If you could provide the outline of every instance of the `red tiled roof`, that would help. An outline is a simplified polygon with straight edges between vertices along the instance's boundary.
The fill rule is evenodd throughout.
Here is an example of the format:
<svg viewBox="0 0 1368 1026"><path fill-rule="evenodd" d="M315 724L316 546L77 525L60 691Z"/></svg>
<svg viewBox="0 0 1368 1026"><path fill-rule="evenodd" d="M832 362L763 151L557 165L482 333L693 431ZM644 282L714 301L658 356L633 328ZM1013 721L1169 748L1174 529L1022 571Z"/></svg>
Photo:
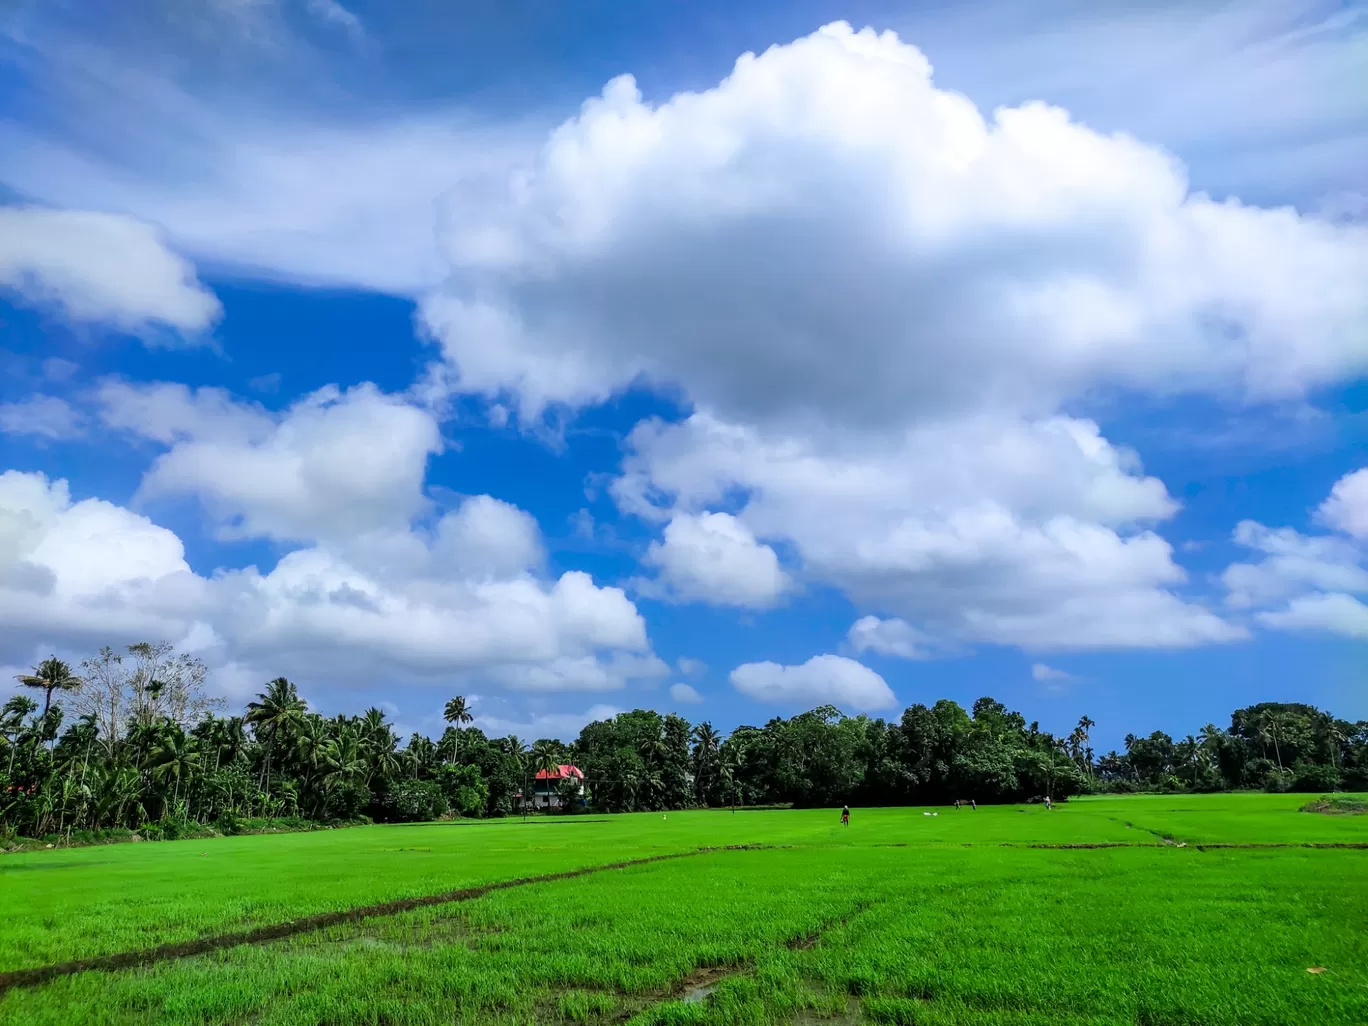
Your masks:
<svg viewBox="0 0 1368 1026"><path fill-rule="evenodd" d="M536 773L534 779L539 780L551 780L567 778L572 776L581 779L585 778L583 772L576 766L569 764L562 764L557 766L554 771L540 770Z"/></svg>

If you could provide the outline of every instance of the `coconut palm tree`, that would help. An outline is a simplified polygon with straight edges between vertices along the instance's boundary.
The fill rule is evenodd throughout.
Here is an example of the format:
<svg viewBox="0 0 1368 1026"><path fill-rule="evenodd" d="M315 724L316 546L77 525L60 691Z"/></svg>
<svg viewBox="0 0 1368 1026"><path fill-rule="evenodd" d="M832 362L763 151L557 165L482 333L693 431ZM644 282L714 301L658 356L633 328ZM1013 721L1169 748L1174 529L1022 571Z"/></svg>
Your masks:
<svg viewBox="0 0 1368 1026"><path fill-rule="evenodd" d="M1191 775L1190 784L1195 787L1197 780L1197 775L1201 767L1199 756L1202 752L1200 744L1193 735L1189 735L1175 745L1175 760L1179 766L1190 770Z"/></svg>
<svg viewBox="0 0 1368 1026"><path fill-rule="evenodd" d="M695 727L692 732L695 740L693 755L693 768L697 798L705 804L714 773L721 738L708 721L704 721Z"/></svg>
<svg viewBox="0 0 1368 1026"><path fill-rule="evenodd" d="M22 686L45 691L45 698L42 716L46 718L51 706L52 696L55 691L71 691L80 687L84 681L73 673L70 667L63 661L52 656L38 664L31 674L17 674L15 678Z"/></svg>
<svg viewBox="0 0 1368 1026"><path fill-rule="evenodd" d="M435 744L426 736L415 732L409 739L404 755L412 772L413 779L417 779L422 771L433 763L436 750Z"/></svg>
<svg viewBox="0 0 1368 1026"><path fill-rule="evenodd" d="M1079 743L1080 753L1087 753L1086 767L1089 777L1093 777L1093 761L1091 755L1091 750L1088 746L1090 739L1090 729L1097 724L1085 714L1079 720L1075 730Z"/></svg>
<svg viewBox="0 0 1368 1026"><path fill-rule="evenodd" d="M516 734L509 734L502 742L501 746L507 754L511 756L518 768L519 772L524 778L524 786L522 796L522 803L524 814L526 814L530 789L528 781L528 767L530 763L530 749Z"/></svg>
<svg viewBox="0 0 1368 1026"><path fill-rule="evenodd" d="M197 772L201 763L201 756L198 744L194 737L186 734L178 728L172 726L161 732L149 756L149 764L156 779L164 784L169 780L174 781L173 802L179 802L181 785Z"/></svg>
<svg viewBox="0 0 1368 1026"><path fill-rule="evenodd" d="M25 695L13 695L0 710L0 735L4 736L9 745L7 775L12 776L14 759L19 747L19 739L24 730L24 720L37 709L37 703Z"/></svg>
<svg viewBox="0 0 1368 1026"><path fill-rule="evenodd" d="M258 694L257 700L248 704L245 720L266 736L267 744L260 785L263 791L269 787L270 768L277 740L283 735L287 735L298 726L307 710L307 703L299 697L296 686L282 676L268 683L264 692Z"/></svg>
<svg viewBox="0 0 1368 1026"><path fill-rule="evenodd" d="M1208 723L1202 727L1197 736L1197 740L1202 747L1210 750L1218 747L1225 735L1224 731L1212 723Z"/></svg>
<svg viewBox="0 0 1368 1026"><path fill-rule="evenodd" d="M311 786L319 777L328 758L329 752L335 743L329 721L317 713L304 716L292 736L292 756L296 765L303 769L305 778Z"/></svg>
<svg viewBox="0 0 1368 1026"><path fill-rule="evenodd" d="M1346 741L1347 736L1336 720L1330 716L1326 716L1318 720L1315 729L1318 741L1328 749L1333 767L1338 772L1338 761L1340 746Z"/></svg>
<svg viewBox="0 0 1368 1026"><path fill-rule="evenodd" d="M473 716L470 712L467 701L464 696L455 696L445 704L443 716L445 721L457 727L473 722Z"/></svg>
<svg viewBox="0 0 1368 1026"><path fill-rule="evenodd" d="M459 754L459 739L462 733L462 728L473 721L473 716L469 710L466 698L458 695L447 701L444 707L443 716L444 720L456 729L458 739L456 748L453 754L453 761L457 761Z"/></svg>
<svg viewBox="0 0 1368 1026"><path fill-rule="evenodd" d="M368 765L361 739L355 731L343 730L325 753L325 771L322 778L325 789L329 791L339 785L357 782L365 779L368 771Z"/></svg>
<svg viewBox="0 0 1368 1026"><path fill-rule="evenodd" d="M1280 752L1280 741L1283 730L1286 725L1287 719L1283 714L1265 708L1260 714L1258 724L1259 735L1262 740L1271 740L1275 748L1275 756L1280 771L1284 770Z"/></svg>
<svg viewBox="0 0 1368 1026"><path fill-rule="evenodd" d="M530 763L533 773L540 773L545 772L549 776L555 772L559 764L560 753L554 745L542 739L534 744L530 752Z"/></svg>

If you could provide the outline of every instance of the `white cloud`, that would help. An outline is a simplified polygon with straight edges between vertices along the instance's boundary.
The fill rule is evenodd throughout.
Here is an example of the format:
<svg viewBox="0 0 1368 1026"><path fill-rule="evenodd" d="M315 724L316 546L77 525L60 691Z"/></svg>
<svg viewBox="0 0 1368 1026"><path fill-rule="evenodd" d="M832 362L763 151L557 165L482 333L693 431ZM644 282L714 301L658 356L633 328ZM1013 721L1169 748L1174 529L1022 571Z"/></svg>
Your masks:
<svg viewBox="0 0 1368 1026"><path fill-rule="evenodd" d="M400 39L391 40L385 18L370 19L365 55L338 46L331 0L220 0L196 6L194 17L128 19L127 26L84 24L63 15L60 5L32 5L25 18L25 103L0 130L0 178L17 191L57 205L121 210L160 224L197 256L239 262L282 276L411 291L441 279L431 228L448 189L472 189L471 174L521 161L525 147L472 121L468 110L395 109L396 96L411 95L414 81L435 81L452 65L489 70L493 82L521 81L538 114L568 110L582 97L583 61L557 67L532 50L491 61L486 26L468 25L447 5L425 5L401 18ZM1357 88L1362 58L1363 14L1330 0L1206 0L1114 10L1070 3L1028 13L1001 0L883 10L878 16L936 57L943 81L974 96L983 111L1042 97L1067 106L1087 125L1127 129L1194 160L1198 187L1218 196L1234 194L1313 204L1321 193L1363 188L1357 169L1368 163L1364 90ZM713 49L699 56L708 65L734 55ZM312 2L315 18L294 17Z"/></svg>
<svg viewBox="0 0 1368 1026"><path fill-rule="evenodd" d="M1368 467L1343 476L1333 487L1330 495L1319 509L1319 515L1328 525L1359 540L1368 541Z"/></svg>
<svg viewBox="0 0 1368 1026"><path fill-rule="evenodd" d="M0 125L0 180L19 192L58 206L92 206L119 211L162 226L175 247L195 259L269 278L413 294L437 284L445 273L434 231L446 218L447 195L458 182L469 192L494 170L503 173L528 149L521 124L489 126L458 110L374 120L352 118L294 119L282 105L265 112L228 112L211 107L167 82L151 79L143 69L106 72L84 86L102 97L87 110L68 107L69 126L79 111L88 119L74 138L12 123ZM109 146L93 142L112 121L120 124L123 153L111 160ZM86 76L92 69L62 66L62 75Z"/></svg>
<svg viewBox="0 0 1368 1026"><path fill-rule="evenodd" d="M684 601L696 601L751 608L769 608L792 586L789 577L780 567L777 555L771 547L759 542L745 525L728 513L704 512L697 514L676 514L666 526L662 542L652 542L644 562L660 571L659 581L641 583L663 585L668 595Z"/></svg>
<svg viewBox="0 0 1368 1026"><path fill-rule="evenodd" d="M669 688L669 695L674 702L684 704L698 704L703 702L703 697L695 688L685 683L676 683Z"/></svg>
<svg viewBox="0 0 1368 1026"><path fill-rule="evenodd" d="M273 394L279 391L283 375L279 372L271 372L250 379L247 387L256 392Z"/></svg>
<svg viewBox="0 0 1368 1026"><path fill-rule="evenodd" d="M924 658L927 653L924 646L931 640L905 621L897 618L882 619L868 614L856 621L849 630L847 639L857 654L869 651L882 655L911 659Z"/></svg>
<svg viewBox="0 0 1368 1026"><path fill-rule="evenodd" d="M16 435L32 435L53 440L63 440L81 436L84 432L84 419L66 400L48 395L34 395L24 400L0 404L0 432Z"/></svg>
<svg viewBox="0 0 1368 1026"><path fill-rule="evenodd" d="M547 581L524 567L541 543L525 534L524 514L484 496L468 499L453 515L461 529L429 535L401 529L341 549L325 543L287 553L268 574L251 567L200 577L188 567L177 535L126 509L93 498L73 503L65 482L12 471L0 477L0 660L25 658L36 641L65 649L164 638L196 649L235 679L287 674L332 685L439 676L497 682L511 689L589 691L621 688L630 680L662 677L669 669L651 653L643 619L621 589L597 587L588 575L575 571ZM494 555L464 550L486 537Z"/></svg>
<svg viewBox="0 0 1368 1026"><path fill-rule="evenodd" d="M1173 560L1171 546L1144 525L1176 510L1161 481L1143 475L1133 454L1108 444L1092 423L1064 418L1024 421L992 416L927 424L892 436L831 432L809 436L760 430L699 413L678 424L643 423L631 434L622 476L613 491L623 509L655 520L701 510L729 495L747 497L735 518L757 536L788 541L800 558L806 575L841 587L858 605L885 610L939 640L1020 645L1034 649L1144 646L1181 647L1238 639L1244 632L1177 594L1187 575Z"/></svg>
<svg viewBox="0 0 1368 1026"><path fill-rule="evenodd" d="M647 105L629 76L616 79L551 135L534 167L515 176L502 203L474 196L446 236L452 284L422 308L467 392L514 393L529 415L548 403L591 404L642 378L674 386L724 418L789 422L817 414L831 425L888 426L972 408L1046 413L1102 384L1168 393L1194 389L1279 399L1368 370L1359 334L1368 309L1368 229L1189 195L1183 170L1168 154L1125 137L1100 135L1039 102L999 110L987 121L966 98L933 87L926 58L895 37L838 25L740 61L715 89Z"/></svg>
<svg viewBox="0 0 1368 1026"><path fill-rule="evenodd" d="M882 677L858 662L844 657L828 654L813 657L802 665L786 666L771 662L742 664L731 672L730 679L734 687L743 694L759 701L789 705L834 704L860 713L895 707L898 701Z"/></svg>
<svg viewBox="0 0 1368 1026"><path fill-rule="evenodd" d="M277 416L258 406L239 403L221 391L164 384L144 386L107 381L99 390L100 413L106 424L169 445L144 477L141 494L197 496L229 535L261 535L284 540L353 539L370 531L400 529L427 506L422 491L428 456L443 448L438 424L432 413L366 384L342 392L331 386L305 397Z"/></svg>
<svg viewBox="0 0 1368 1026"><path fill-rule="evenodd" d="M467 498L457 510L445 515L438 521L433 549L445 565L468 576L499 577L539 568L544 558L539 527L531 515L516 507L486 495Z"/></svg>
<svg viewBox="0 0 1368 1026"><path fill-rule="evenodd" d="M1043 663L1036 663L1031 666L1032 679L1038 682L1053 682L1072 680L1074 676L1066 672L1049 666Z"/></svg>
<svg viewBox="0 0 1368 1026"><path fill-rule="evenodd" d="M681 657L675 661L680 672L687 676L696 676L704 673L707 669L707 664L700 660L688 657Z"/></svg>
<svg viewBox="0 0 1368 1026"><path fill-rule="evenodd" d="M1336 593L1301 595L1291 600L1284 609L1256 614L1260 623L1273 628L1289 630L1316 630L1332 632L1352 638L1368 640L1368 605L1349 595Z"/></svg>
<svg viewBox="0 0 1368 1026"><path fill-rule="evenodd" d="M557 738L567 742L575 739L587 723L613 718L625 711L606 704L596 704L583 713L568 712L564 713L555 712L538 714L528 718L519 718L489 714L477 714L473 724L492 737L505 737L514 734L525 742L548 737Z"/></svg>
<svg viewBox="0 0 1368 1026"><path fill-rule="evenodd" d="M1072 110L1083 123L1104 130L1119 128L1159 142L1191 163L1198 186L1211 194L1269 197L1273 202L1314 201L1321 194L1362 187L1355 170L1368 164L1367 99L1354 83L1362 60L1365 12L1330 0L1201 0L1116 7L1072 3L1032 9L991 1L943 6L929 19L919 10L890 23L907 26L955 88L968 91L984 110L1043 96Z"/></svg>
<svg viewBox="0 0 1368 1026"><path fill-rule="evenodd" d="M41 367L43 377L50 381L61 382L69 380L80 368L78 363L59 357L51 357L44 360Z"/></svg>
<svg viewBox="0 0 1368 1026"><path fill-rule="evenodd" d="M308 0L308 10L321 20L340 27L355 39L364 37L364 28L358 16L335 0Z"/></svg>
<svg viewBox="0 0 1368 1026"><path fill-rule="evenodd" d="M1368 309L1368 228L1190 195L1183 170L1168 154L1124 136L1099 134L1038 103L1001 110L986 120L965 98L933 87L925 58L893 37L836 26L741 61L717 88L648 105L628 77L616 80L550 137L533 167L515 177L501 205L480 194L445 238L453 275L422 307L462 390L515 400L531 416L549 404L590 405L642 379L684 391L697 410L683 425L644 424L634 432L616 495L623 509L669 524L651 558L671 549L671 532L742 494L746 503L731 516L751 537L791 544L803 572L934 637L1045 649L1194 646L1241 639L1248 633L1183 595L1187 576L1153 526L1177 509L1163 486L1089 422L1056 414L1065 402L1115 387L1162 394L1196 391L1249 400L1289 399L1368 370L1359 334Z"/></svg>
<svg viewBox="0 0 1368 1026"><path fill-rule="evenodd" d="M1325 591L1368 591L1368 571L1359 565L1361 551L1348 540L1332 536L1305 536L1290 528L1271 529L1251 520L1238 524L1233 536L1236 543L1264 554L1264 558L1257 564L1241 563L1230 566L1222 577L1228 592L1227 601L1236 608L1264 606L1310 589Z"/></svg>
<svg viewBox="0 0 1368 1026"><path fill-rule="evenodd" d="M0 207L0 287L14 290L27 302L56 305L72 321L104 323L135 334L166 327L189 337L207 330L222 312L219 302L197 279L191 264L171 251L149 225L118 215L74 210L55 210L29 206Z"/></svg>
<svg viewBox="0 0 1368 1026"><path fill-rule="evenodd" d="M514 691L535 692L553 692L568 691L589 692L621 690L628 682L657 679L668 674L668 666L652 654L639 656L617 652L607 659L597 656L561 657L548 662L504 664L486 671L488 677Z"/></svg>
<svg viewBox="0 0 1368 1026"><path fill-rule="evenodd" d="M1232 564L1223 574L1228 603L1235 608L1254 610L1254 620L1266 627L1289 630L1320 630L1356 638L1368 637L1368 607L1354 595L1368 594L1368 552L1362 518L1368 472L1361 470L1344 476L1334 485L1329 498L1318 508L1316 516L1343 534L1308 536L1290 528L1273 529L1252 521L1241 522L1234 533L1234 541L1261 554L1259 562Z"/></svg>
<svg viewBox="0 0 1368 1026"><path fill-rule="evenodd" d="M177 535L130 511L97 499L72 500L66 481L49 481L42 475L6 471L0 478L0 659L24 659L36 643L61 648L187 635L194 626L194 611L204 604L207 582L195 576L185 561L183 547Z"/></svg>

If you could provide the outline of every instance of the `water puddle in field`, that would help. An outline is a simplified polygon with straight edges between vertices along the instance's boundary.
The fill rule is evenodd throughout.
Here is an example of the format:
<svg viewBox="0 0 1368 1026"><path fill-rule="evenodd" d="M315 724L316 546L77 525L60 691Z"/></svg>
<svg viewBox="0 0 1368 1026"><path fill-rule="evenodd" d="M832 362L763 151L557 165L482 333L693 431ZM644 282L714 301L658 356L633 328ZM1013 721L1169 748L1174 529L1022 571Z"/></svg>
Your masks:
<svg viewBox="0 0 1368 1026"><path fill-rule="evenodd" d="M847 996L844 1008L833 1013L811 1008L800 1009L794 1016L793 1026L856 1026L860 1021L861 1006L857 997Z"/></svg>
<svg viewBox="0 0 1368 1026"><path fill-rule="evenodd" d="M684 992L680 999L684 1004L693 1004L702 1003L712 996L718 984L715 982L693 987Z"/></svg>
<svg viewBox="0 0 1368 1026"><path fill-rule="evenodd" d="M744 967L732 966L716 966L697 970L683 981L677 1000L687 1004L697 1004L706 1002L712 996L723 981L728 978L746 971Z"/></svg>

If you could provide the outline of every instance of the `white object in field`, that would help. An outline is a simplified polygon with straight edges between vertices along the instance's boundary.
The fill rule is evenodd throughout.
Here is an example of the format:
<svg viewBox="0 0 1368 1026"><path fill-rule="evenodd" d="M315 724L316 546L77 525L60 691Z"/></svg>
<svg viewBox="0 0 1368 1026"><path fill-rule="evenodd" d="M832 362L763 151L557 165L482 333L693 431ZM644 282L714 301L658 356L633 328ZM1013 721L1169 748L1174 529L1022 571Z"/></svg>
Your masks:
<svg viewBox="0 0 1368 1026"><path fill-rule="evenodd" d="M930 814L934 817L934 816L938 816L938 812L934 812Z"/></svg>
<svg viewBox="0 0 1368 1026"><path fill-rule="evenodd" d="M930 812L924 812L923 815L928 817L932 815Z"/></svg>

